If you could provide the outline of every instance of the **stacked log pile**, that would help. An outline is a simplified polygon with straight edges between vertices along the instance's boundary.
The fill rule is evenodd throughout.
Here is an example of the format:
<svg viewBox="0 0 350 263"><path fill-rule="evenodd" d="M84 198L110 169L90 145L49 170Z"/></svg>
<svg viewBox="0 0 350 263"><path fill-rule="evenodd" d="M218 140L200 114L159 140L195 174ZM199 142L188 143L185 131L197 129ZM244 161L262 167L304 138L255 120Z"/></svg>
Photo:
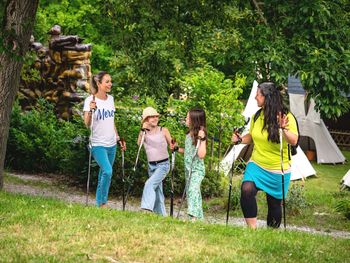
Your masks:
<svg viewBox="0 0 350 263"><path fill-rule="evenodd" d="M18 95L20 104L25 111L34 106L39 98L43 98L54 104L58 117L69 120L73 113L73 106L83 100L89 91L90 87L91 71L90 61L92 44L82 44L83 39L77 36L72 35L68 36L61 35L61 30L60 26L56 25L47 32L51 35L48 48L37 42L31 41L31 49L37 54L30 73L29 71L30 78L22 78L20 88Z"/></svg>

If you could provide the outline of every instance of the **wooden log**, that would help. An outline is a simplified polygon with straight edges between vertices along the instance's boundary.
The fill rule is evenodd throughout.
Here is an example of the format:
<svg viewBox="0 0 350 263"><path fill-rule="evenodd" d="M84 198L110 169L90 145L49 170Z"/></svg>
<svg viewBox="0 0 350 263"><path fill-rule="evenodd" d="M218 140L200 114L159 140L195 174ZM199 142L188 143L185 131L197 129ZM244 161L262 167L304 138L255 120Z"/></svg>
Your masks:
<svg viewBox="0 0 350 263"><path fill-rule="evenodd" d="M37 96L37 97L41 97L42 96L42 92L38 89L36 88L35 87L34 92Z"/></svg>
<svg viewBox="0 0 350 263"><path fill-rule="evenodd" d="M80 73L78 70L65 70L63 73L58 76L58 78L76 78L78 79L82 77L81 71Z"/></svg>

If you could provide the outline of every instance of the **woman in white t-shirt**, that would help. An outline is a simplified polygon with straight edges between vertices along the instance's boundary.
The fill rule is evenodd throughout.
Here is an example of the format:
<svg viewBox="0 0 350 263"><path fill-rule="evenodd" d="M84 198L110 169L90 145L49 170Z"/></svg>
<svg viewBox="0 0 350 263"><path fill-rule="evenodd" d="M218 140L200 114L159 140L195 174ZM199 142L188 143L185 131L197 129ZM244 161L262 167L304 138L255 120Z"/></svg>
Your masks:
<svg viewBox="0 0 350 263"><path fill-rule="evenodd" d="M84 102L84 122L87 127L91 127L91 119L94 118L93 122L91 143L92 149L92 155L100 168L98 176L98 183L96 191L96 205L99 207L106 207L113 168L116 151L117 142L119 141L119 136L114 121L115 106L113 96L106 94L111 91L112 84L111 77L107 72L101 70L97 75L93 76L91 89L96 91L96 93L86 98ZM125 144L119 143L123 152L126 148Z"/></svg>

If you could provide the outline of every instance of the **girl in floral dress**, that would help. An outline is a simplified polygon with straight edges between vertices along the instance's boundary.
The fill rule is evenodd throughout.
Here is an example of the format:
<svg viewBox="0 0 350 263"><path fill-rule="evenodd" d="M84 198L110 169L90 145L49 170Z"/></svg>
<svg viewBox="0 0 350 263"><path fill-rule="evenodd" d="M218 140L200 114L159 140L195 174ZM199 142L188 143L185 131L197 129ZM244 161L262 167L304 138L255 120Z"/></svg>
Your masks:
<svg viewBox="0 0 350 263"><path fill-rule="evenodd" d="M186 135L185 144L185 148L179 148L179 152L184 154L185 171L186 181L186 192L188 209L187 213L191 220L194 221L198 219L203 219L203 214L201 190L201 183L205 175L204 158L206 154L206 118L204 110L196 108L189 111L186 118L186 125L189 129Z"/></svg>

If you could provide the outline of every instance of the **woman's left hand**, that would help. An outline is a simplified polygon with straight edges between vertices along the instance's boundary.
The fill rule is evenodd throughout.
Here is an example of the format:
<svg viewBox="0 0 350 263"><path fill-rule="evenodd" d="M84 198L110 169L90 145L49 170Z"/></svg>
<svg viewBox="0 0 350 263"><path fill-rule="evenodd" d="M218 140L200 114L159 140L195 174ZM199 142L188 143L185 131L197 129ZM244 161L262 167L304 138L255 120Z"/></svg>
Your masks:
<svg viewBox="0 0 350 263"><path fill-rule="evenodd" d="M123 140L119 140L119 143L122 151L126 151L126 144L125 140L121 139Z"/></svg>
<svg viewBox="0 0 350 263"><path fill-rule="evenodd" d="M289 122L288 117L287 115L282 115L281 113L277 116L277 120L280 128L284 129L288 127Z"/></svg>
<svg viewBox="0 0 350 263"><path fill-rule="evenodd" d="M204 139L205 137L205 132L203 130L199 130L198 135L198 136L200 139Z"/></svg>

